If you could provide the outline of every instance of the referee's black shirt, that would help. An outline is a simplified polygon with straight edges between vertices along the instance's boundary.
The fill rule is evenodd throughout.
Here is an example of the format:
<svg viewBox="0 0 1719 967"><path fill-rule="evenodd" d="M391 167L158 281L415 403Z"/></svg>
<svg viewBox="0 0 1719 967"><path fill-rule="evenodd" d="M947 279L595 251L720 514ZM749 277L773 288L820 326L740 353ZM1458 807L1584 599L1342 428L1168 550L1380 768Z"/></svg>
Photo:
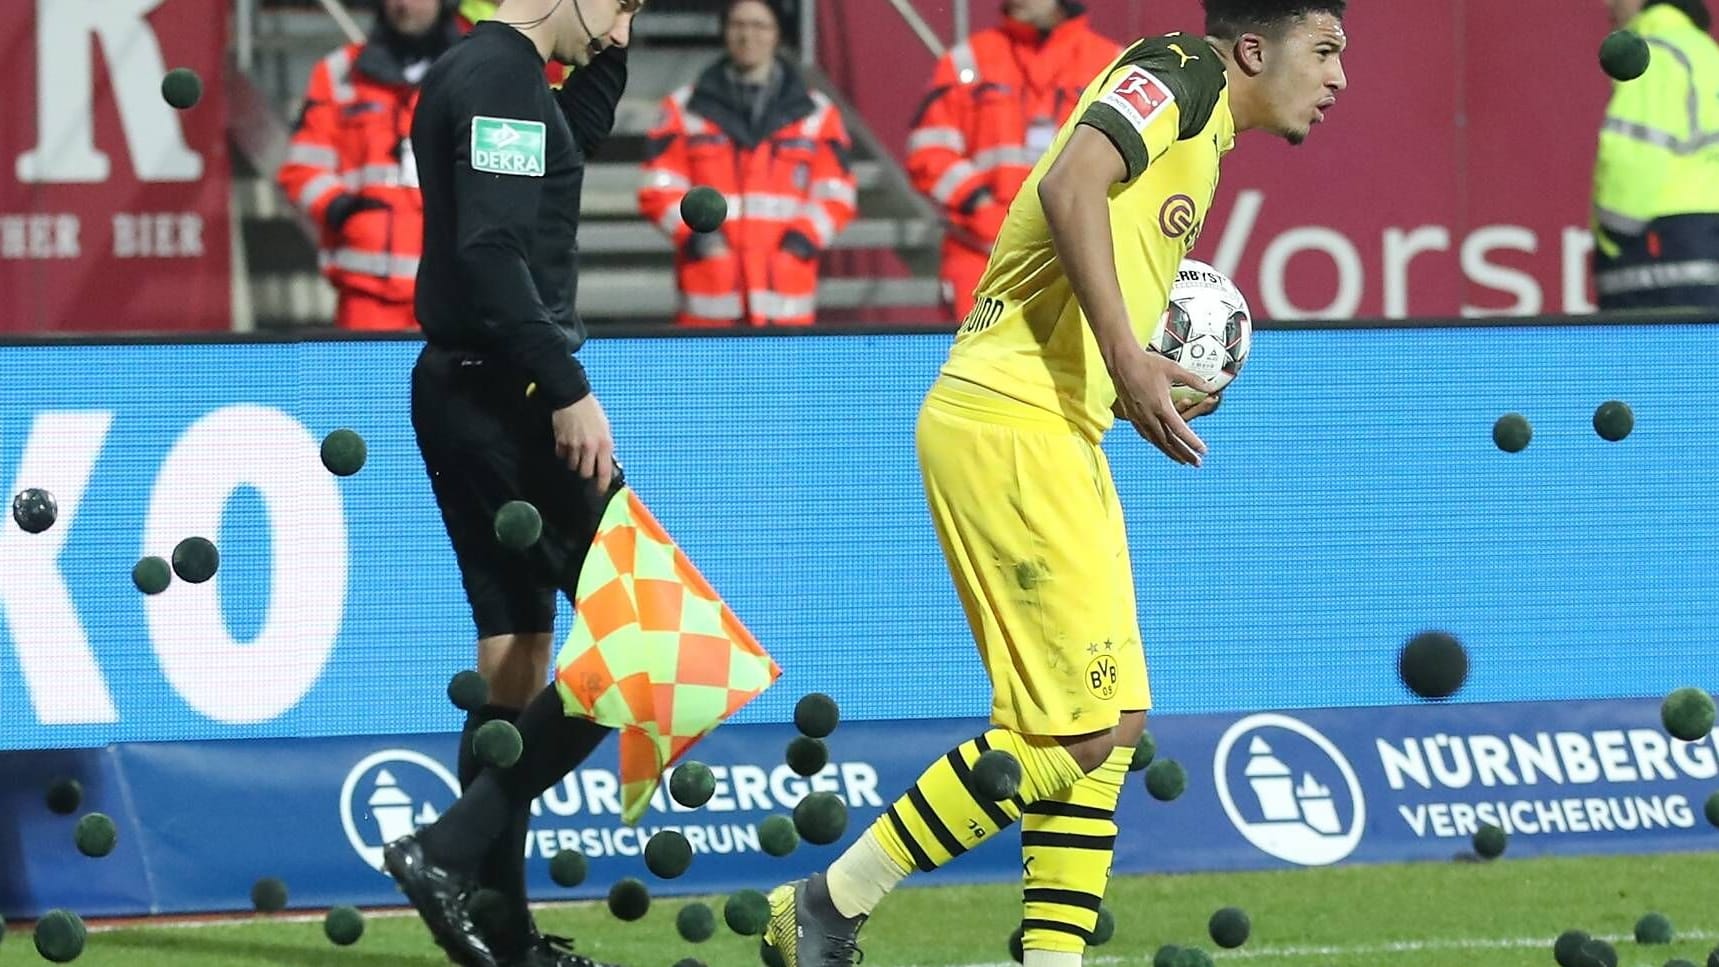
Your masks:
<svg viewBox="0 0 1719 967"><path fill-rule="evenodd" d="M506 23L483 22L437 61L424 80L411 132L424 206L424 243L416 287L415 312L428 341L435 346L495 355L538 384L537 398L555 409L578 401L591 392L583 368L573 355L585 339L585 329L575 310L576 237L585 158L609 134L627 73L625 48L611 47L571 75L558 93L544 79L544 63L530 39Z"/></svg>

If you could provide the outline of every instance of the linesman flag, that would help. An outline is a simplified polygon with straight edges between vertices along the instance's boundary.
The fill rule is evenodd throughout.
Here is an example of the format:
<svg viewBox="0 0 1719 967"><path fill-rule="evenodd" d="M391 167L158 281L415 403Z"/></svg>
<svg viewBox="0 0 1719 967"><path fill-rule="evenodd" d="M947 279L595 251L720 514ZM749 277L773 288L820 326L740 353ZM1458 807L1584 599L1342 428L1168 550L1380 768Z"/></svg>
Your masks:
<svg viewBox="0 0 1719 967"><path fill-rule="evenodd" d="M665 770L704 736L771 685L781 674L780 668L721 599L630 488L623 488L608 504L580 576L573 629L557 657L556 683L567 713L618 729L624 822L634 824L643 816Z"/></svg>

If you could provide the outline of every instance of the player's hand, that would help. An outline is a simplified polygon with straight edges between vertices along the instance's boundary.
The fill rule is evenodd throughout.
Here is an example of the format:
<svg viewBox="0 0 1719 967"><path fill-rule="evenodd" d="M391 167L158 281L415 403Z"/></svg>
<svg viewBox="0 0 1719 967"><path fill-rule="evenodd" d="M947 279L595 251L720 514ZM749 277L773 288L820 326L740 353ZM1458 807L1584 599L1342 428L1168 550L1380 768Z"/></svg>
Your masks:
<svg viewBox="0 0 1719 967"><path fill-rule="evenodd" d="M1221 404L1221 393L1212 393L1196 400L1186 397L1176 402L1177 410L1186 423L1199 417L1216 411Z"/></svg>
<svg viewBox="0 0 1719 967"><path fill-rule="evenodd" d="M1172 398L1171 385L1178 384L1209 394L1215 394L1215 389L1198 376L1159 354L1150 352L1135 344L1110 358L1110 374L1118 396L1118 404L1125 416L1142 436L1176 462L1198 467L1207 449L1205 444L1189 427Z"/></svg>
<svg viewBox="0 0 1719 967"><path fill-rule="evenodd" d="M614 446L612 432L604 411L594 394L552 413L552 428L557 455L568 463L570 468L585 478L594 478L600 493L607 493L613 476L614 460Z"/></svg>

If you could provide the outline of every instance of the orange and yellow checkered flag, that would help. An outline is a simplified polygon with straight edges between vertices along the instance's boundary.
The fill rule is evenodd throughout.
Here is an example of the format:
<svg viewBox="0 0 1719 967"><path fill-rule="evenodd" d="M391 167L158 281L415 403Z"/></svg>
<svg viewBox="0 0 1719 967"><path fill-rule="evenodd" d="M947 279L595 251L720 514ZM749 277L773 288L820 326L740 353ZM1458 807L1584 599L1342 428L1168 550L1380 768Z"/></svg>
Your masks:
<svg viewBox="0 0 1719 967"><path fill-rule="evenodd" d="M619 730L623 820L631 825L644 815L664 771L705 735L772 684L781 670L713 589L630 488L624 488L608 504L579 579L574 626L557 659L556 685L568 712Z"/></svg>

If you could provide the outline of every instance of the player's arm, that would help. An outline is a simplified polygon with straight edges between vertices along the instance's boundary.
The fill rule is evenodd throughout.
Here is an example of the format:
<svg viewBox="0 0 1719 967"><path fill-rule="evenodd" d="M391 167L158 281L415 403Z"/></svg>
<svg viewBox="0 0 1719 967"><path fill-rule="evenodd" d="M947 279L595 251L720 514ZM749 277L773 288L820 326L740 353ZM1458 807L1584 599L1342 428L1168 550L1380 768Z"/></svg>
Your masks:
<svg viewBox="0 0 1719 967"><path fill-rule="evenodd" d="M458 231L457 253L464 280L506 359L538 385L537 397L556 410L588 397L591 390L582 366L570 352L565 334L551 319L540 298L530 269L529 253L542 196L542 177L525 174L496 174L473 167L474 118L502 119L542 131L548 120L538 114L543 81L538 72L494 67L465 79L453 106L454 190Z"/></svg>
<svg viewBox="0 0 1719 967"><path fill-rule="evenodd" d="M605 49L586 66L572 72L556 94L556 99L583 154L588 158L593 156L613 130L618 103L624 92L628 78L627 47L613 46Z"/></svg>

